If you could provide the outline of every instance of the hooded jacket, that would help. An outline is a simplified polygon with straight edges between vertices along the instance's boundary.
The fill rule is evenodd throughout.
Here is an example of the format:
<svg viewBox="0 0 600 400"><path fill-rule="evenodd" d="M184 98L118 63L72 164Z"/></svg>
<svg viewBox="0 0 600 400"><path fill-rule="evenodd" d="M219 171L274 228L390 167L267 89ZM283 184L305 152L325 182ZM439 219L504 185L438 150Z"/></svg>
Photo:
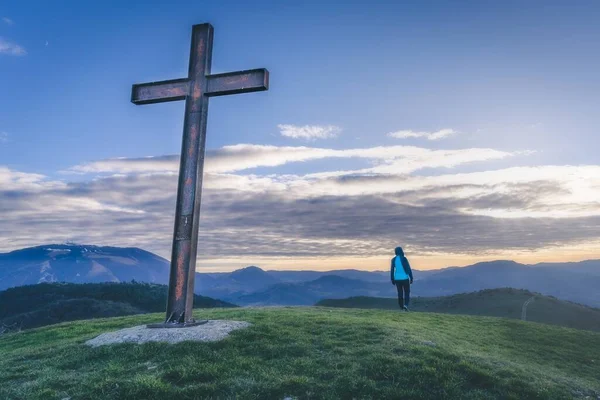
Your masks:
<svg viewBox="0 0 600 400"><path fill-rule="evenodd" d="M408 260L404 255L403 250L399 247L394 250L396 251L395 252L396 256L400 256L402 263L403 268L405 272L409 277L411 281L413 280L413 276L411 268ZM394 275L395 261L396 257L391 258L390 276L392 282L395 282Z"/></svg>

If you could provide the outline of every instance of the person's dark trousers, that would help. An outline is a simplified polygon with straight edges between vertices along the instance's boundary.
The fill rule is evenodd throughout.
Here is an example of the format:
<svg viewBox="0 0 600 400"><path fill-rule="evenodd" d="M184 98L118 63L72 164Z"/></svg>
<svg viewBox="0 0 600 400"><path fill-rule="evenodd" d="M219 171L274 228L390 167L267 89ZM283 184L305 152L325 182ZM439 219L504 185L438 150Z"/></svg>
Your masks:
<svg viewBox="0 0 600 400"><path fill-rule="evenodd" d="M396 286L398 294L398 302L401 309L405 306L409 307L408 306L410 302L410 284L408 279L406 280L402 280L396 281Z"/></svg>

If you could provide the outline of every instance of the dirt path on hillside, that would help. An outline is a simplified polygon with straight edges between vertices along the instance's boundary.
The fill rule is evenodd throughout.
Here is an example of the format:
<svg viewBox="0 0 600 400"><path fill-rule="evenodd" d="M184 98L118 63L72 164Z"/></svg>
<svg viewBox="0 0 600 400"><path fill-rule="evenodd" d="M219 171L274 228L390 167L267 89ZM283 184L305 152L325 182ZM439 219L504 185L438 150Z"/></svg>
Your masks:
<svg viewBox="0 0 600 400"><path fill-rule="evenodd" d="M525 301L522 307L521 320L526 321L526 318L527 306L535 300L535 296L533 296L526 301Z"/></svg>

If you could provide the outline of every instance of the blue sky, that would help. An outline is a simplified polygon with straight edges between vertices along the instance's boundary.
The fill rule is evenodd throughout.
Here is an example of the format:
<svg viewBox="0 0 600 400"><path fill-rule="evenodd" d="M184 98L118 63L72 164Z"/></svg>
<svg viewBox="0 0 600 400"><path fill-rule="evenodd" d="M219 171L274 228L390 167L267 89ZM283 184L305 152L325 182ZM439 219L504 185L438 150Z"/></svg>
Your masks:
<svg viewBox="0 0 600 400"><path fill-rule="evenodd" d="M465 264L483 259L510 258L527 261L592 258L600 252L599 122L600 4L594 1L442 2L245 2L224 1L122 2L41 2L21 1L0 5L0 196L5 223L0 230L0 252L51 241L75 240L88 243L138 246L169 256L177 161L183 120L183 102L135 107L130 101L131 84L186 76L191 25L209 21L215 28L212 73L266 67L272 75L269 92L211 98L207 142L208 156L199 266L223 270L253 263L272 268L377 268L397 242L405 246L421 268Z"/></svg>

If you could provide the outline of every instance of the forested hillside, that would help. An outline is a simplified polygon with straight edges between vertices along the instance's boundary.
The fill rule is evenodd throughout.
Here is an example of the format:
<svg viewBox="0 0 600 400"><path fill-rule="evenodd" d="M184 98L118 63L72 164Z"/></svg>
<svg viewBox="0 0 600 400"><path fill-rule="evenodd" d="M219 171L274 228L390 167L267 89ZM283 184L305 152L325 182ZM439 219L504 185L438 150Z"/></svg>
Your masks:
<svg viewBox="0 0 600 400"><path fill-rule="evenodd" d="M25 286L9 289L0 293L0 331L10 331L38 327L73 320L108 317L164 311L166 306L167 286L147 283L108 283L86 284L58 283L45 283L41 284ZM233 304L203 296L195 295L194 305L196 308L235 307Z"/></svg>

